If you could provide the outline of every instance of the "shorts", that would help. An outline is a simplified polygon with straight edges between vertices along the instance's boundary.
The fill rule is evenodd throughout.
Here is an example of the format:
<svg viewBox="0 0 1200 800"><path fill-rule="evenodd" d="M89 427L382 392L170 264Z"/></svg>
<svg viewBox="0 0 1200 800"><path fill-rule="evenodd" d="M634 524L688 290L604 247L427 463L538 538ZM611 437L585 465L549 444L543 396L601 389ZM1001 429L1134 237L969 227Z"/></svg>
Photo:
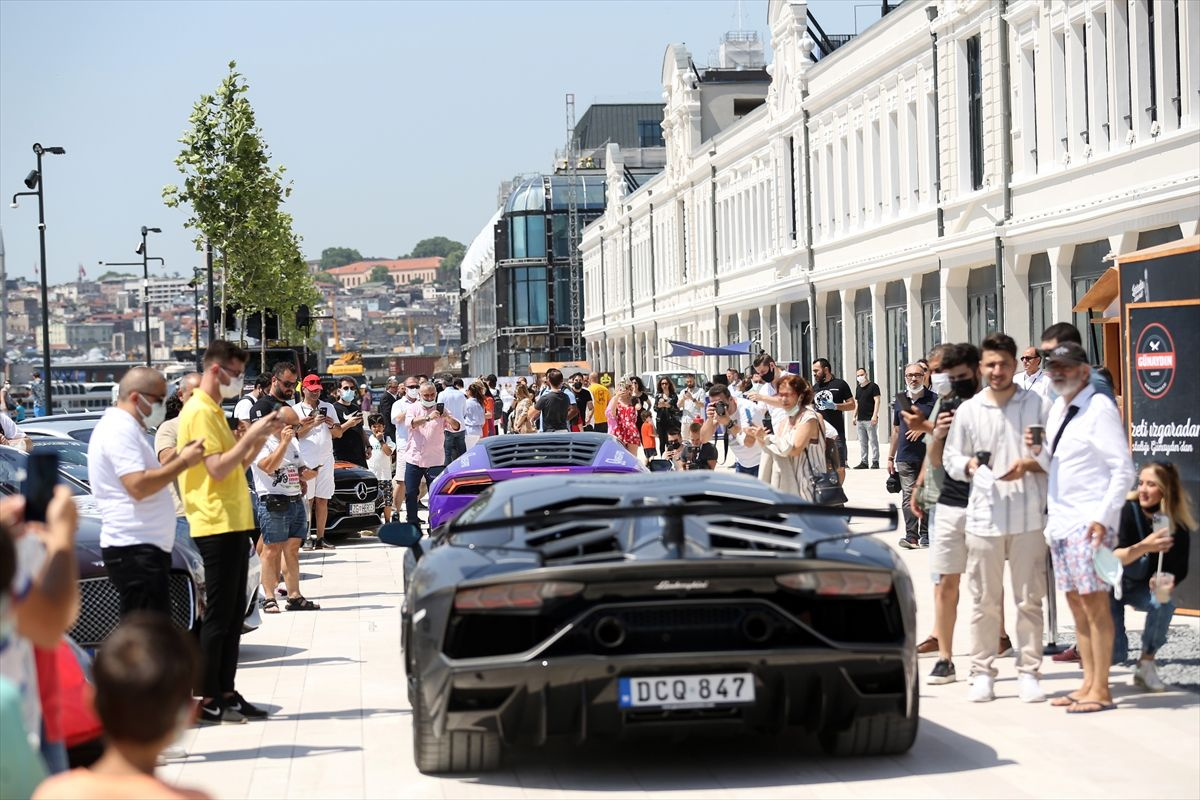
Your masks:
<svg viewBox="0 0 1200 800"><path fill-rule="evenodd" d="M297 495L288 504L285 510L273 512L268 510L265 502L259 502L259 522L264 544L281 544L290 539L304 540L308 532L308 517L305 504L301 496Z"/></svg>
<svg viewBox="0 0 1200 800"><path fill-rule="evenodd" d="M966 573L967 563L966 524L966 508L937 504L933 516L933 526L930 532L929 542L930 552L930 572L937 576Z"/></svg>
<svg viewBox="0 0 1200 800"><path fill-rule="evenodd" d="M332 460L326 463L321 464L314 478L306 482L306 488L305 499L319 498L328 500L334 494L334 463Z"/></svg>
<svg viewBox="0 0 1200 800"><path fill-rule="evenodd" d="M1111 587L1101 579L1096 571L1093 560L1095 551L1088 533L1088 526L1081 525L1071 530L1065 538L1050 540L1050 546L1056 586L1059 591L1086 594L1109 591ZM1114 544L1115 536L1110 532L1105 537L1104 545L1110 547Z"/></svg>
<svg viewBox="0 0 1200 800"><path fill-rule="evenodd" d="M384 501L384 507L391 507L393 504L393 484L390 479L388 480L380 480L378 485L379 487L380 493Z"/></svg>

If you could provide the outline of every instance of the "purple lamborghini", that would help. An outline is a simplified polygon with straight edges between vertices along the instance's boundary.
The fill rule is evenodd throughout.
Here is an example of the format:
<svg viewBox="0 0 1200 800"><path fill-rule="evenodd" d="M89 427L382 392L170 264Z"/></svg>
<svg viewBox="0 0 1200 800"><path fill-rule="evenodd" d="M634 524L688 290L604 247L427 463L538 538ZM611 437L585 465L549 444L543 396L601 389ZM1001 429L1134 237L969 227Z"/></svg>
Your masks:
<svg viewBox="0 0 1200 800"><path fill-rule="evenodd" d="M627 473L648 471L617 440L608 434L584 432L580 433L544 433L495 436L482 439L466 453L451 463L434 481L429 490L429 523L431 530L451 520L481 493L495 483L517 478L558 473Z"/></svg>

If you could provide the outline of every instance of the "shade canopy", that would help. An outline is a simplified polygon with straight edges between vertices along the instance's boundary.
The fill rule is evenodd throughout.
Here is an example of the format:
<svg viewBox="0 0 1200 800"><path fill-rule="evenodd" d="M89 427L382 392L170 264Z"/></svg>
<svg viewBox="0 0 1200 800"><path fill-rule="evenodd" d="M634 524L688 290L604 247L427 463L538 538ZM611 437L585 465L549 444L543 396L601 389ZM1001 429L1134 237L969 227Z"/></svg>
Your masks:
<svg viewBox="0 0 1200 800"><path fill-rule="evenodd" d="M667 356L672 357L736 356L741 355L749 355L752 351L753 344L752 340L716 347L700 345L668 339L671 349Z"/></svg>

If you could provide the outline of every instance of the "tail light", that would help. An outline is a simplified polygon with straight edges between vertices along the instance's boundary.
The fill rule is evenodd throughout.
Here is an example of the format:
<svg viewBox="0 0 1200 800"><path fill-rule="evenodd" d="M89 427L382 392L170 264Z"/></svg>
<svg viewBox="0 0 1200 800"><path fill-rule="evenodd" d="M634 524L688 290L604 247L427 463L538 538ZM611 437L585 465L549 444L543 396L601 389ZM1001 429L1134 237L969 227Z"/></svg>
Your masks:
<svg viewBox="0 0 1200 800"><path fill-rule="evenodd" d="M575 582L555 581L541 582L509 583L464 589L457 592L454 601L454 608L458 611L478 611L502 609L532 609L541 608L545 599L550 599L574 596L583 590L584 584Z"/></svg>
<svg viewBox="0 0 1200 800"><path fill-rule="evenodd" d="M482 492L493 484L492 478L486 475L454 477L447 484L442 493L447 495L464 494L478 494Z"/></svg>
<svg viewBox="0 0 1200 800"><path fill-rule="evenodd" d="M830 596L857 596L884 595L890 592L892 587L892 575L887 572L855 570L817 570L805 572L785 574L776 576L776 582L783 587L794 590L814 592L819 595Z"/></svg>

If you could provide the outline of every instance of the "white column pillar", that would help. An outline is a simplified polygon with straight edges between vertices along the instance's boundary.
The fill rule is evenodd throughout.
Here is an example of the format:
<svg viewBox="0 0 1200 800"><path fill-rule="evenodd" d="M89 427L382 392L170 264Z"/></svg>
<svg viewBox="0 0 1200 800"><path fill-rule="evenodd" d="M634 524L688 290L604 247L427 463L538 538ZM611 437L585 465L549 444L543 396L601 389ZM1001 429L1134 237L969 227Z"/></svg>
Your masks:
<svg viewBox="0 0 1200 800"><path fill-rule="evenodd" d="M1017 343L1019 349L1031 344L1036 347L1039 342L1026 342L1029 335L1030 315L1028 272L1032 253L1016 253L1010 248L1005 248L1003 262L998 268L1002 270L1002 277L1004 288L1004 308L1005 330Z"/></svg>
<svg viewBox="0 0 1200 800"><path fill-rule="evenodd" d="M842 373L852 372L855 368L855 346L856 340L854 302L856 289L842 289L841 296L842 324L841 363L839 377L843 377Z"/></svg>
<svg viewBox="0 0 1200 800"><path fill-rule="evenodd" d="M924 355L923 312L921 301L921 290L923 277L920 273L905 275L904 280L907 315L907 337L908 345L906 358L909 362Z"/></svg>
<svg viewBox="0 0 1200 800"><path fill-rule="evenodd" d="M1131 129L1130 120L1126 118L1130 113L1130 97L1128 92L1130 71L1129 26L1129 7L1125 0L1118 0L1109 5L1107 16L1107 60L1110 79L1108 83L1108 103L1111 138L1110 143L1111 150L1125 147L1125 139Z"/></svg>
<svg viewBox="0 0 1200 800"><path fill-rule="evenodd" d="M1179 130L1179 104L1183 99L1176 100L1176 86L1178 71L1176 59L1177 32L1174 12L1170 2L1163 2L1156 5L1155 22L1155 45L1157 92L1157 116L1164 133ZM1197 43L1191 42L1190 47L1195 48Z"/></svg>
<svg viewBox="0 0 1200 800"><path fill-rule="evenodd" d="M1178 40L1180 44L1181 65L1180 85L1183 107L1184 125L1200 125L1200 44L1200 4L1193 2L1182 2L1178 4L1179 21Z"/></svg>
<svg viewBox="0 0 1200 800"><path fill-rule="evenodd" d="M1072 321L1072 296L1071 263L1075 247L1074 243L1056 247L1048 248L1047 253L1051 268L1051 283L1053 295L1054 323Z"/></svg>
<svg viewBox="0 0 1200 800"><path fill-rule="evenodd" d="M962 342L968 339L967 318L967 283L970 270L966 266L952 269L943 267L940 274L942 342Z"/></svg>
<svg viewBox="0 0 1200 800"><path fill-rule="evenodd" d="M738 328L739 334L739 341L745 341L750 338L748 323L749 316L749 312L745 310L737 311Z"/></svg>
<svg viewBox="0 0 1200 800"><path fill-rule="evenodd" d="M829 344L827 340L825 312L828 292L818 291L813 287L815 297L812 306L812 317L810 321L811 329L810 333L812 346L812 352L808 358L814 358L829 350ZM811 377L805 372L806 378ZM812 366L807 364L803 367Z"/></svg>

